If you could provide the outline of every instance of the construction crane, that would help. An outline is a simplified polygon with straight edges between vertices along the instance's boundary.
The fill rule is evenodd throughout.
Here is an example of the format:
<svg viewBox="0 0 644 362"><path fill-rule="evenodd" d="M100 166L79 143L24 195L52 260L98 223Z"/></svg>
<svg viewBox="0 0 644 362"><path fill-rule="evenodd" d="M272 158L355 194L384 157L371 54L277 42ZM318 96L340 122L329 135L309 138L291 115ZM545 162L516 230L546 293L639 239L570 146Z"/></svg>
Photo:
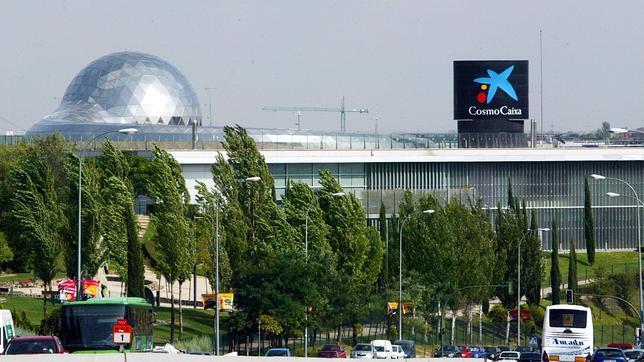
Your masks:
<svg viewBox="0 0 644 362"><path fill-rule="evenodd" d="M345 97L342 97L341 104L339 108L327 107L300 107L278 106L271 106L263 107L262 110L271 111L275 111L298 112L298 130L299 126L301 114L300 112L336 112L340 113L340 129L342 133L346 132L346 113L352 112L353 113L369 113L368 109L364 108L348 109L345 106Z"/></svg>

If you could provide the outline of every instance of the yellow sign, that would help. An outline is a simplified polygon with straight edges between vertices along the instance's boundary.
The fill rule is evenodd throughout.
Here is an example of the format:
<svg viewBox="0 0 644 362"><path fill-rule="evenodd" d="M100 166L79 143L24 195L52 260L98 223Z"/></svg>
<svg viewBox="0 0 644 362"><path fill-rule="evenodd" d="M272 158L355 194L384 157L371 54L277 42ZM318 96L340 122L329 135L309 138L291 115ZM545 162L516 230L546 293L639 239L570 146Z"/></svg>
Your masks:
<svg viewBox="0 0 644 362"><path fill-rule="evenodd" d="M204 305L204 309L214 308L217 298L219 303L219 310L226 311L233 311L234 299L234 293L220 293L219 299L215 293L211 294L202 294L202 298Z"/></svg>
<svg viewBox="0 0 644 362"><path fill-rule="evenodd" d="M409 314L413 316L414 314L415 308L414 303L410 302L403 302L402 305L402 314L405 315ZM388 302L387 305L387 313L388 315L392 315L398 313L398 302Z"/></svg>

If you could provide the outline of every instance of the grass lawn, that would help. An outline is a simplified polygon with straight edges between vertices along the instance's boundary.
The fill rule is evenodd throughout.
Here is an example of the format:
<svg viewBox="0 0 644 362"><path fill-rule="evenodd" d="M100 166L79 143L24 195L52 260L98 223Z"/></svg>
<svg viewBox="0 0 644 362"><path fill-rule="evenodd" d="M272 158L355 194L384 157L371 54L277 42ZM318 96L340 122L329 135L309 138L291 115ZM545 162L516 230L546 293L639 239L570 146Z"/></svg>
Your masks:
<svg viewBox="0 0 644 362"><path fill-rule="evenodd" d="M608 275L617 273L621 273L627 270L637 270L637 250L631 251L605 252L597 252L595 255L595 264L591 267L587 261L587 254L584 252L577 252L577 275L579 281L587 279L591 279L595 276L597 271L603 269L603 274ZM562 278L561 280L565 283L568 277L569 257L568 253L564 254L560 252L559 257L559 266ZM545 275L543 283L544 286L550 286L551 252L544 252L545 262Z"/></svg>
<svg viewBox="0 0 644 362"><path fill-rule="evenodd" d="M191 307L183 307L184 331L183 336L180 337L179 324L179 310L175 306L175 339L181 339L185 340L196 336L207 335L213 335L214 311L210 309L205 311L200 308L194 309ZM170 308L165 307L155 308L157 322L154 329L154 340L155 344L163 344L169 341L170 331ZM223 335L224 331L221 328L223 319L227 317L227 313L220 312L220 331Z"/></svg>
<svg viewBox="0 0 644 362"><path fill-rule="evenodd" d="M33 273L19 273L17 274L0 274L0 282L5 282L16 281L20 279L30 279L35 278ZM61 273L57 273L54 279L55 280L61 279L65 279L67 278L65 274Z"/></svg>
<svg viewBox="0 0 644 362"><path fill-rule="evenodd" d="M18 313L25 312L31 324L34 328L40 326L41 321L43 318L43 298L34 298L23 296L4 296L6 302L2 304L2 308L7 309L14 310ZM48 313L60 306L59 304L53 305L48 302L47 305L47 309ZM17 317L14 316L14 322Z"/></svg>

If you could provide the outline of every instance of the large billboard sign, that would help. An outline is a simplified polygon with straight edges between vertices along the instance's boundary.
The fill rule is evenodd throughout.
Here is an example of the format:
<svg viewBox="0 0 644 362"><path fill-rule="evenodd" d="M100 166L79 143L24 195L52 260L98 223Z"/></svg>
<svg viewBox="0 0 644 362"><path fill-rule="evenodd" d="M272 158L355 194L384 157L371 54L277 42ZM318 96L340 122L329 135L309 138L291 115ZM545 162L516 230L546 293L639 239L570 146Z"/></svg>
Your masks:
<svg viewBox="0 0 644 362"><path fill-rule="evenodd" d="M485 119L494 120L525 119L529 118L529 103L528 92L529 88L528 75L528 60L509 61L505 60L501 61L454 61L454 120L481 120Z"/></svg>

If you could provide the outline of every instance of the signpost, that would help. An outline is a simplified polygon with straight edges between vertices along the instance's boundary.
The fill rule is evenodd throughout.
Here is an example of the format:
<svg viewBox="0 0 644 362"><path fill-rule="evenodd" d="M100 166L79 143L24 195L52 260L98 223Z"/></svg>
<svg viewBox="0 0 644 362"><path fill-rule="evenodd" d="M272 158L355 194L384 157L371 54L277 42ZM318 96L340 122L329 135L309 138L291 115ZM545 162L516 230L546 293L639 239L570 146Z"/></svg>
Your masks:
<svg viewBox="0 0 644 362"><path fill-rule="evenodd" d="M130 344L132 340L132 327L128 323L126 319L118 319L116 324L113 327L113 343L119 345L119 352L123 352L124 346Z"/></svg>

